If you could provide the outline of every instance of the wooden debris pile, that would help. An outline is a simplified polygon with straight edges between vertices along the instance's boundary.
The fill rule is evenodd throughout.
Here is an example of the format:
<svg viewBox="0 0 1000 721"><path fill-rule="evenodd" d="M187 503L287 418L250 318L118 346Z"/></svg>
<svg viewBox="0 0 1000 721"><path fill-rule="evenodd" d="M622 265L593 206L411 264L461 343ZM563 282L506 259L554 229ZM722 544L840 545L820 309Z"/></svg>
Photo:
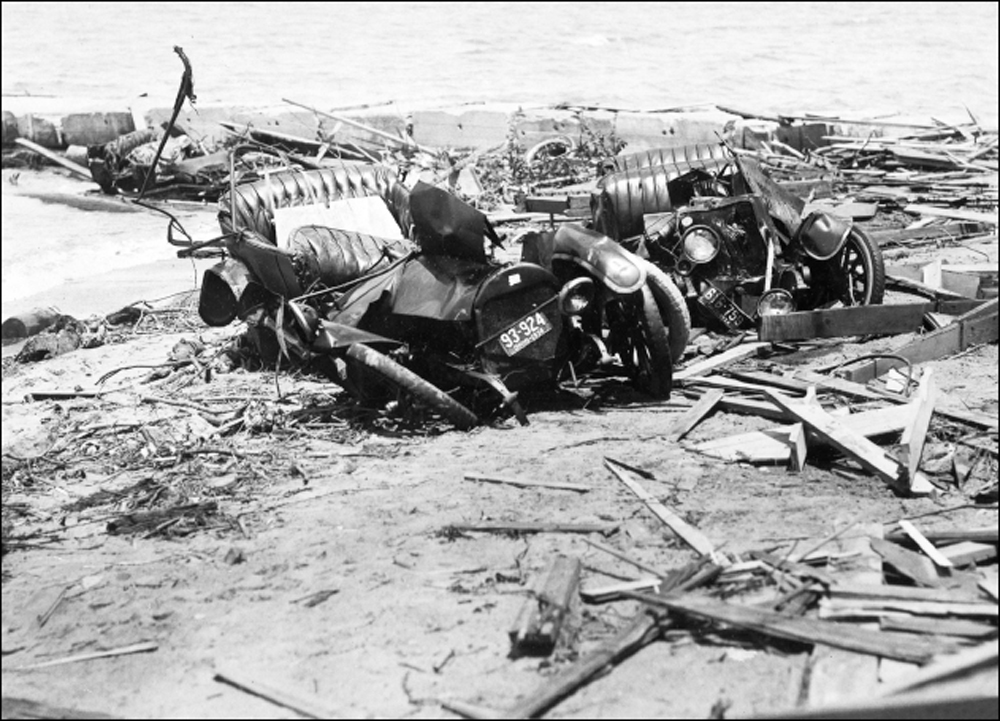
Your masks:
<svg viewBox="0 0 1000 721"><path fill-rule="evenodd" d="M534 650L549 655L557 645L560 626L581 604L596 605L639 602L638 609L618 631L544 681L539 688L502 709L452 699L441 701L447 709L470 718L532 718L541 716L602 673L654 641L719 643L761 649L777 643L784 653L814 649L795 695L810 707L830 707L860 698L910 703L913 689L974 673L997 662L997 528L929 530L926 521L902 519L884 524L846 525L822 539L782 543L738 554L726 553L705 534L645 490L644 482L655 477L645 471L606 457L605 466L676 537L697 554L697 559L682 567L663 571L611 546L588 540L589 546L644 572L644 577L605 584L586 577L578 589L580 559L561 555L554 557L519 614L511 631L512 657L518 656L527 638L539 641ZM987 675L977 691L996 700L995 682Z"/></svg>

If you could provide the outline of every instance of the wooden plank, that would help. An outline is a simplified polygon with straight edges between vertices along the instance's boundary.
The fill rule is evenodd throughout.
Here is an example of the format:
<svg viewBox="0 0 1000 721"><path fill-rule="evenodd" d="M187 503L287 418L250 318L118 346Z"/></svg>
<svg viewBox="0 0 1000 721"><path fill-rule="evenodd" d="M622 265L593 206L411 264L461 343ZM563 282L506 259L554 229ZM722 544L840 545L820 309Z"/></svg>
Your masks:
<svg viewBox="0 0 1000 721"><path fill-rule="evenodd" d="M790 455L790 466L793 471L800 472L804 469L807 456L807 446L806 431L803 423L797 423L790 426L788 439L788 443Z"/></svg>
<svg viewBox="0 0 1000 721"><path fill-rule="evenodd" d="M503 714L501 718L516 719L535 718L554 706L560 701L591 680L601 672L631 655L660 636L673 623L667 614L645 607L620 631L612 637L601 642L597 648L551 678L545 680L540 687ZM715 579L720 569L716 566L702 566L700 562L697 566L691 566L676 573L665 579L661 591L684 591L696 588Z"/></svg>
<svg viewBox="0 0 1000 721"><path fill-rule="evenodd" d="M713 557L715 553L714 545L703 533L686 522L660 502L641 486L635 478L629 477L635 474L610 460L605 457L605 465L628 489L647 505L652 512L679 537L698 553L704 556Z"/></svg>
<svg viewBox="0 0 1000 721"><path fill-rule="evenodd" d="M982 278L974 274L953 271L948 265L941 268L941 287L945 290L956 293L971 299L977 298L979 294L979 290L982 283Z"/></svg>
<svg viewBox="0 0 1000 721"><path fill-rule="evenodd" d="M998 304L996 298L956 318L955 322L943 328L931 332L897 349L893 353L913 363L920 363L945 357L963 351L973 345L995 341L998 337ZM852 381L864 383L887 372L892 368L904 365L901 360L890 359L878 359L848 369L843 372L844 377Z"/></svg>
<svg viewBox="0 0 1000 721"><path fill-rule="evenodd" d="M771 463L790 462L792 454L791 426L782 426L760 431L750 432L705 442L689 447L693 450L725 460L758 463ZM903 409L896 407L876 409L846 416L843 420L849 424L853 431L866 437L874 437L903 430L910 422L912 410L910 405ZM823 438L816 438L816 442L822 442Z"/></svg>
<svg viewBox="0 0 1000 721"><path fill-rule="evenodd" d="M755 354L762 348L770 346L770 342L751 342L742 344L720 354L686 367L674 373L673 378L674 382L681 382L708 372L728 364Z"/></svg>
<svg viewBox="0 0 1000 721"><path fill-rule="evenodd" d="M598 603L618 599L623 591L638 591L651 590L656 593L663 579L659 578L648 578L634 581L621 582L602 586L593 586L586 588L581 588L579 593L582 599L590 603Z"/></svg>
<svg viewBox="0 0 1000 721"><path fill-rule="evenodd" d="M452 524L446 527L455 531L478 532L545 533L599 533L603 535L609 535L619 528L617 524L572 524L549 522L499 522L460 523Z"/></svg>
<svg viewBox="0 0 1000 721"><path fill-rule="evenodd" d="M921 586L934 588L943 586L943 581L932 561L922 554L916 553L897 544L881 539L873 539L872 544L873 550L881 556L884 562L895 568L897 572Z"/></svg>
<svg viewBox="0 0 1000 721"><path fill-rule="evenodd" d="M918 331L923 326L924 304L912 304L855 306L838 309L803 311L780 315L766 315L761 317L760 338L771 342L854 336L897 334Z"/></svg>
<svg viewBox="0 0 1000 721"><path fill-rule="evenodd" d="M725 393L718 389L708 390L695 405L678 418L667 432L667 440L679 441L707 416L712 413L719 401Z"/></svg>
<svg viewBox="0 0 1000 721"><path fill-rule="evenodd" d="M946 603L957 604L982 604L982 597L971 590L956 589L941 587L916 587L897 585L875 585L868 583L861 583L848 579L830 588L829 593L830 598L845 598L881 600L892 599L904 601Z"/></svg>
<svg viewBox="0 0 1000 721"><path fill-rule="evenodd" d="M923 536L930 541L941 543L954 543L962 541L973 541L985 543L998 543L998 536L1000 536L1000 528L996 525L979 528L972 528L936 529L923 532ZM888 534L887 538L895 542L910 540L909 535L901 531Z"/></svg>
<svg viewBox="0 0 1000 721"><path fill-rule="evenodd" d="M509 634L514 655L550 655L556 647L564 621L570 613L572 602L579 584L581 564L578 558L557 555L549 564L540 583L529 599L523 605Z"/></svg>
<svg viewBox="0 0 1000 721"><path fill-rule="evenodd" d="M918 470L926 436L934 410L936 399L936 389L934 381L932 368L925 368L920 380L920 385L913 403L916 408L912 423L904 429L900 442L905 451L904 456L901 460L907 465L909 483L911 493L918 492L926 492L926 489L916 487L919 481Z"/></svg>
<svg viewBox="0 0 1000 721"><path fill-rule="evenodd" d="M658 605L683 614L749 630L757 633L813 645L821 644L850 651L920 663L925 662L946 646L932 641L858 628L853 625L805 618L791 618L782 614L754 607L738 605L707 598L692 599L669 596L653 596L644 593L625 592L628 597L653 605Z"/></svg>
<svg viewBox="0 0 1000 721"><path fill-rule="evenodd" d="M966 221L976 222L994 225L998 225L998 218L997 214L982 213L978 212L954 208L942 208L933 206L918 204L910 204L904 207L904 212L934 217L942 217Z"/></svg>
<svg viewBox="0 0 1000 721"><path fill-rule="evenodd" d="M464 475L464 480L500 484L508 484L528 488L544 488L573 491L583 493L590 492L591 487L566 482L542 481L476 473L467 471Z"/></svg>
<svg viewBox="0 0 1000 721"><path fill-rule="evenodd" d="M899 520L899 526L934 563L939 567L948 569L952 568L951 562L937 550L934 546L910 521L904 520Z"/></svg>
<svg viewBox="0 0 1000 721"><path fill-rule="evenodd" d="M826 646L817 646L812 651L809 663L807 698L810 706L827 705L871 694L877 685L879 661L877 657ZM883 527L879 522L859 525L829 542L829 550L836 553L847 553L856 554L856 560L849 566L836 574L837 583L827 585L828 590L842 583L853 583L865 587L880 588L883 578L880 558L874 553L871 543L882 537Z"/></svg>
<svg viewBox="0 0 1000 721"><path fill-rule="evenodd" d="M879 618L887 614L896 612L917 615L956 617L998 618L998 608L996 604L990 603L967 604L925 601L911 601L892 599L858 599L824 599L820 604L819 617L824 619L841 618L857 619L863 617Z"/></svg>
<svg viewBox="0 0 1000 721"><path fill-rule="evenodd" d="M717 404L719 410L726 412L748 415L752 415L778 421L791 420L789 415L769 401L745 398L730 394L725 394L720 399ZM686 397L700 398L701 394L696 390L686 388L683 392Z"/></svg>
<svg viewBox="0 0 1000 721"><path fill-rule="evenodd" d="M282 690L230 671L215 673L214 680L230 685L250 694L264 699L276 705L287 708L307 717L319 719L337 718L341 716L333 712L316 701L302 699Z"/></svg>
<svg viewBox="0 0 1000 721"><path fill-rule="evenodd" d="M996 627L987 623L955 619L886 616L880 619L880 626L883 630L900 631L915 633L954 636L969 638L985 638L997 633Z"/></svg>
<svg viewBox="0 0 1000 721"><path fill-rule="evenodd" d="M991 561L997 557L997 545L966 541L938 549L941 554L950 561L953 566L958 567L966 566L985 561Z"/></svg>
<svg viewBox="0 0 1000 721"><path fill-rule="evenodd" d="M883 479L891 485L898 488L905 482L905 469L895 460L886 455L880 447L821 409L795 402L781 393L771 391L770 396L775 403L795 416L809 428L828 443L855 460L868 470Z"/></svg>
<svg viewBox="0 0 1000 721"><path fill-rule="evenodd" d="M10 671L31 670L45 668L79 662L139 653L146 653L158 650L158 644L151 642L141 642L139 643L117 648L100 651L79 654L37 663L5 669Z"/></svg>

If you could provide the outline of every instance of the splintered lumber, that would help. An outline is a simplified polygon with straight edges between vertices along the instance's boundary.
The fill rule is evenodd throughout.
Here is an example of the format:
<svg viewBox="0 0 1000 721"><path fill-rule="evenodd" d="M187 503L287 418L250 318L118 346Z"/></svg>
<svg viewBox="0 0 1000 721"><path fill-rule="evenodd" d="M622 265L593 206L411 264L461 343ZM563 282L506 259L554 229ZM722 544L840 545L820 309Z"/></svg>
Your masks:
<svg viewBox="0 0 1000 721"><path fill-rule="evenodd" d="M997 555L997 549L996 545L966 541L938 549L941 554L951 562L953 566L960 567L995 559Z"/></svg>
<svg viewBox="0 0 1000 721"><path fill-rule="evenodd" d="M870 694L877 683L880 658L822 645L814 647L809 662L807 695L810 706L826 705ZM883 535L883 526L879 522L853 526L853 532L845 532L829 542L833 551L856 554L856 560L842 572L837 574L835 584L827 584L827 592L845 582L856 584L865 588L882 589L883 576L880 559L873 550L872 543ZM867 625L858 628L868 630Z"/></svg>
<svg viewBox="0 0 1000 721"><path fill-rule="evenodd" d="M854 336L881 335L914 332L921 329L925 312L923 304L901 304L897 305L878 305L856 306L834 309L795 312L783 315L766 315L761 317L760 338L771 342Z"/></svg>
<svg viewBox="0 0 1000 721"><path fill-rule="evenodd" d="M801 395L809 393L813 385L792 376L760 371L730 370L726 374L740 381L757 386L763 385L777 388L791 395Z"/></svg>
<svg viewBox="0 0 1000 721"><path fill-rule="evenodd" d="M770 346L770 342L752 342L743 344L717 355L696 363L674 373L673 380L679 382L707 373L707 372L757 353L762 348Z"/></svg>
<svg viewBox="0 0 1000 721"><path fill-rule="evenodd" d="M633 581L628 581L602 586L594 586L580 589L580 595L583 600L589 603L598 603L618 599L623 591L638 591L653 590L655 593L663 582L663 578L650 578Z"/></svg>
<svg viewBox="0 0 1000 721"><path fill-rule="evenodd" d="M799 370L794 373L795 377L813 383L821 389L861 400L885 400L898 404L910 403L909 399L901 396L871 389L859 382L846 378L825 375L808 370ZM935 408L936 415L984 428L997 429L1000 424L996 418L987 414ZM890 366L879 367L879 374L890 371ZM892 363L891 359L882 359L880 363ZM892 367L900 367L902 363L895 362Z"/></svg>
<svg viewBox="0 0 1000 721"><path fill-rule="evenodd" d="M74 655L66 657L13 668L8 670L32 670L73 663L111 657L156 651L159 645L152 642L142 642L124 647Z"/></svg>
<svg viewBox="0 0 1000 721"><path fill-rule="evenodd" d="M910 522L906 520L901 520L898 525L930 559L938 566L944 568L951 568L952 564L946 557L942 555L926 537Z"/></svg>
<svg viewBox="0 0 1000 721"><path fill-rule="evenodd" d="M904 212L936 217L942 217L965 221L976 222L995 225L999 224L997 214L982 213L978 212L954 208L942 208L934 206L915 204L910 204L904 207Z"/></svg>
<svg viewBox="0 0 1000 721"><path fill-rule="evenodd" d="M998 608L996 604L983 602L976 604L937 602L929 601L910 601L887 598L885 599L821 599L819 617L823 619L869 617L878 618L891 613L904 613L922 616L998 618Z"/></svg>
<svg viewBox="0 0 1000 721"><path fill-rule="evenodd" d="M683 414L680 418L676 420L667 433L667 439L674 441L679 441L707 416L713 412L724 394L722 390L715 389L707 391L695 405Z"/></svg>
<svg viewBox="0 0 1000 721"><path fill-rule="evenodd" d="M899 631L924 634L953 636L969 638L984 638L997 634L997 627L986 623L957 619L951 619L911 617L885 616L880 619L880 628L889 631Z"/></svg>
<svg viewBox="0 0 1000 721"><path fill-rule="evenodd" d="M306 717L321 719L341 717L314 701L299 698L287 692L230 671L216 673L214 677L216 681L230 685L250 694L264 699L276 705L290 709Z"/></svg>
<svg viewBox="0 0 1000 721"><path fill-rule="evenodd" d="M667 613L645 606L619 633L601 643L595 650L552 678L546 680L542 686L503 714L501 718L520 719L537 717L590 681L605 669L625 659L660 636L672 623ZM661 593L673 591L688 591L710 582L719 575L720 567L699 561L669 575L661 588Z"/></svg>
<svg viewBox="0 0 1000 721"><path fill-rule="evenodd" d="M922 535L931 542L944 543L956 543L962 541L972 541L997 544L1000 533L1000 528L996 525L986 527L971 529L958 528L952 529L939 529L923 531ZM887 538L895 542L911 540L910 536L904 530L888 534Z"/></svg>
<svg viewBox="0 0 1000 721"><path fill-rule="evenodd" d="M772 463L791 462L793 449L792 425L739 434L720 439L702 442L690 448L694 450L720 459L753 463ZM910 423L912 409L908 406L904 408L895 407L872 410L846 416L842 419L855 432L868 438L901 431Z"/></svg>
<svg viewBox="0 0 1000 721"><path fill-rule="evenodd" d="M872 539L872 549L882 557L883 562L895 568L897 572L921 586L933 588L943 586L943 580L939 574L936 566L925 556L883 539Z"/></svg>
<svg viewBox="0 0 1000 721"><path fill-rule="evenodd" d="M542 481L476 473L470 472L464 473L464 479L470 481L513 485L523 487L530 487L547 488L559 490L566 490L584 493L588 492L592 489L582 485L565 482L547 481Z"/></svg>
<svg viewBox="0 0 1000 721"><path fill-rule="evenodd" d="M744 629L769 636L787 639L811 645L820 644L855 652L919 663L925 662L942 649L943 644L928 640L858 628L848 624L802 618L791 618L783 614L754 607L738 605L706 598L695 599L672 596L656 596L635 592L625 592L628 597L690 616Z"/></svg>
<svg viewBox="0 0 1000 721"><path fill-rule="evenodd" d="M581 564L579 559L560 555L551 561L539 586L521 608L514 625L509 632L514 655L548 655L555 649L564 620L570 613L572 601L579 583Z"/></svg>
<svg viewBox="0 0 1000 721"><path fill-rule="evenodd" d="M994 299L958 317L950 324L916 339L893 351L893 354L912 363L920 363L946 357L965 350L972 346L996 341L998 337L998 300ZM873 359L840 372L848 379L860 383L864 383L887 372L892 368L904 365L903 361L895 358Z"/></svg>
<svg viewBox="0 0 1000 721"><path fill-rule="evenodd" d="M796 417L811 430L837 449L853 458L866 469L882 478L892 486L899 487L904 481L905 469L895 460L886 455L881 448L860 434L854 431L820 408L800 403L796 403L783 394L773 391L768 394L775 403Z"/></svg>
<svg viewBox="0 0 1000 721"><path fill-rule="evenodd" d="M934 369L926 368L921 378L919 390L915 399L916 409L912 424L905 428L900 442L904 448L903 460L907 465L909 485L911 493L927 493L929 489L919 486L921 477L917 473L919 467L925 439L934 410L936 399L936 389L932 375Z"/></svg>
<svg viewBox="0 0 1000 721"><path fill-rule="evenodd" d="M464 532L498 532L521 533L599 533L603 535L609 535L619 528L617 524L574 524L535 522L484 522L475 523L464 523L450 524L447 529Z"/></svg>
<svg viewBox="0 0 1000 721"><path fill-rule="evenodd" d="M935 602L959 604L977 604L982 603L982 599L970 591L965 590L942 588L925 588L895 585L877 585L848 581L841 582L830 588L829 595L833 598L873 599L878 600L893 599L905 601L930 602Z"/></svg>
<svg viewBox="0 0 1000 721"><path fill-rule="evenodd" d="M660 502L641 486L633 476L638 475L605 457L605 465L621 482L641 500L645 503L650 510L679 537L700 554L704 556L713 557L715 552L714 545L703 533L686 522Z"/></svg>

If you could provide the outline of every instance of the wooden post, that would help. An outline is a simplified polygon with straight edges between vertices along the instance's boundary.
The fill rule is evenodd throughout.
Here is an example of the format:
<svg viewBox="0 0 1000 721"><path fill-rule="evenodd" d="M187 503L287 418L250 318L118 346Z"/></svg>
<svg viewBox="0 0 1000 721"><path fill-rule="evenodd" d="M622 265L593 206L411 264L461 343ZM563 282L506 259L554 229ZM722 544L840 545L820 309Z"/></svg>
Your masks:
<svg viewBox="0 0 1000 721"><path fill-rule="evenodd" d="M537 589L521 608L514 626L509 631L513 656L532 655L548 655L554 650L565 618L569 615L571 607L579 582L581 564L579 559L559 555L553 559Z"/></svg>

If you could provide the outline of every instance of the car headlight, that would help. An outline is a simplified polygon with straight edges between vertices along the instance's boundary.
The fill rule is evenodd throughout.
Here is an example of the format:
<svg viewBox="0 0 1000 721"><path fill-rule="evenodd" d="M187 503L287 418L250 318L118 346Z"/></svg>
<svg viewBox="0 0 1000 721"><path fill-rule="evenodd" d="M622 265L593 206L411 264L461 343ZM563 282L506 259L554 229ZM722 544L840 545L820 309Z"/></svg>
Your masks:
<svg viewBox="0 0 1000 721"><path fill-rule="evenodd" d="M584 312L593 300L595 290L593 281L589 278L582 277L571 280L563 286L559 293L559 307L564 315L579 315Z"/></svg>
<svg viewBox="0 0 1000 721"><path fill-rule="evenodd" d="M721 244L721 240L717 232L707 225L694 225L685 231L682 237L682 248L684 257L694 264L702 264L711 261L718 253Z"/></svg>
<svg viewBox="0 0 1000 721"><path fill-rule="evenodd" d="M795 302L790 292L784 289L778 288L774 288L764 293L760 298L757 304L757 312L758 316L774 315L783 315L791 313L795 311Z"/></svg>

